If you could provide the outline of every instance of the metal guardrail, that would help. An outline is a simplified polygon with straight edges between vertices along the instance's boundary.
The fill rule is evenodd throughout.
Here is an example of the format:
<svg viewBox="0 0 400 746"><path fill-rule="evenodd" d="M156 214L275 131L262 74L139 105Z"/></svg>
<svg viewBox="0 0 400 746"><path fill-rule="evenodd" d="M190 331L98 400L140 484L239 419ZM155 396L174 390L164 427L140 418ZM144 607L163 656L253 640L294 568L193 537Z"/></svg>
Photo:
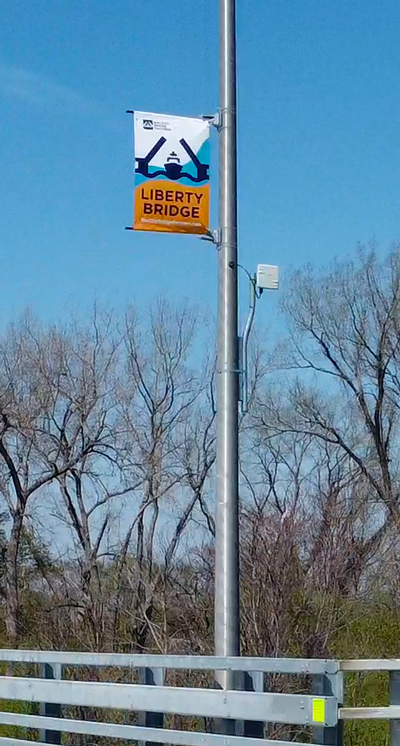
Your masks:
<svg viewBox="0 0 400 746"><path fill-rule="evenodd" d="M400 660L322 660L247 658L229 658L206 656L176 656L70 653L51 651L0 650L0 662L33 667L29 675L0 675L0 699L38 703L40 711L29 714L0 711L0 725L40 730L39 744L61 744L62 733L73 733L136 742L153 746L158 743L182 746L287 746L293 741L266 738L266 723L299 726L311 729L313 744L339 746L343 745L343 723L347 720L385 719L390 721L391 746L400 746ZM348 707L343 705L343 678L347 672L378 672L389 672L390 686L390 705L386 707ZM172 670L205 672L226 670L236 672L236 687L233 691L195 686L187 687L166 685L166 673ZM118 712L134 713L135 723L106 722L104 715L90 721L66 716L65 708L80 706L112 711L114 720ZM306 694L268 692L268 676L283 675L289 686L291 675L309 682ZM137 683L84 680L83 671L98 669L136 672ZM213 732L170 729L164 720L172 715L189 716L205 722L213 721ZM27 740L0 736L0 744L32 744ZM71 670L75 672L73 681L63 675ZM217 732L219 722L222 732Z"/></svg>
<svg viewBox="0 0 400 746"><path fill-rule="evenodd" d="M266 722L312 728L314 744L339 743L338 703L342 676L337 662L324 660L243 658L224 658L201 656L176 656L68 653L52 651L20 651L0 650L0 662L32 665L38 669L35 676L0 676L0 699L14 700L40 704L40 714L25 714L0 711L0 725L11 725L40 730L40 744L61 743L61 733L77 733L152 744L163 743L189 746L289 746L290 741L276 741L265 737ZM165 673L169 670L207 671L224 670L236 672L236 690L222 690L217 688L165 686ZM64 679L63 672L72 668L89 670L93 668L138 670L139 683L116 683ZM137 721L134 725L115 722L97 722L65 717L62 708L79 706L137 713ZM309 694L265 692L265 677L272 674L293 675L310 678ZM212 733L165 728L165 716L180 715L215 721ZM0 744L27 744L33 741L0 736ZM221 732L215 732L218 723L222 725Z"/></svg>

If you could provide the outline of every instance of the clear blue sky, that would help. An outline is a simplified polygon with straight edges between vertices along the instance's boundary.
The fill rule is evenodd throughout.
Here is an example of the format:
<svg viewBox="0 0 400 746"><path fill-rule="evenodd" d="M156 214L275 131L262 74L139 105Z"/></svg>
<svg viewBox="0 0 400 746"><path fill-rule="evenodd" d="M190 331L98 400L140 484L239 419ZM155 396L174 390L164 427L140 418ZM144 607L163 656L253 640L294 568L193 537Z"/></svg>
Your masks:
<svg viewBox="0 0 400 746"><path fill-rule="evenodd" d="M132 123L126 108L189 115L214 112L218 105L218 0L17 0L2 0L0 31L0 215L1 280L0 313L4 324L28 305L44 319L57 318L69 308L84 314L94 299L120 309L131 300L142 305L161 291L173 300L183 295L214 310L216 298L216 253L212 246L196 238L124 232L132 219L133 166ZM238 0L240 261L252 270L258 261L279 264L284 271L308 261L320 264L353 250L357 243L376 238L383 250L400 236L400 4L395 0ZM214 203L217 195L217 174L214 170ZM245 298L246 283L242 283L242 302Z"/></svg>

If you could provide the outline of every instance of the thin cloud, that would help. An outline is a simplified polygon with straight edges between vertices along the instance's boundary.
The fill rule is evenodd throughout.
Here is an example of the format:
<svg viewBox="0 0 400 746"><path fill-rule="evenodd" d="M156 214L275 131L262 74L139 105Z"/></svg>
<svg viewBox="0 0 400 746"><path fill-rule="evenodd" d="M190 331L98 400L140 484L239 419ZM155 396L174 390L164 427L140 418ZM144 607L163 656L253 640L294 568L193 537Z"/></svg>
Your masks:
<svg viewBox="0 0 400 746"><path fill-rule="evenodd" d="M7 64L0 63L0 94L7 97L16 98L26 105L44 108L62 108L63 111L67 110L74 113L87 114L98 108L91 101L67 86L61 85L40 74Z"/></svg>

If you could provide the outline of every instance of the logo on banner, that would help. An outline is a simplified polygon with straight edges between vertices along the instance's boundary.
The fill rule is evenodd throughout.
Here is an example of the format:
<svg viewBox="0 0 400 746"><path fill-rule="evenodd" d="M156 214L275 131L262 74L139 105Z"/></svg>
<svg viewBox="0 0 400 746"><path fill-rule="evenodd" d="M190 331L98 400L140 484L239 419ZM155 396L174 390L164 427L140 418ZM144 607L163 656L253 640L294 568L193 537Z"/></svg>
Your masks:
<svg viewBox="0 0 400 746"><path fill-rule="evenodd" d="M209 124L203 120L187 118L137 114L135 118L135 206L134 229L141 230L203 234L207 232L209 223ZM165 132L160 136L157 130Z"/></svg>
<svg viewBox="0 0 400 746"><path fill-rule="evenodd" d="M158 152L167 141L165 137L161 137L155 145L144 158L137 158L136 173L140 173L147 178L152 179L162 176L175 181L185 177L191 181L200 183L209 180L209 165L200 163L198 158L184 138L180 139L180 143L195 166L197 173L195 176L182 170L182 166L176 152L172 151L167 159L163 170L149 171L149 164Z"/></svg>

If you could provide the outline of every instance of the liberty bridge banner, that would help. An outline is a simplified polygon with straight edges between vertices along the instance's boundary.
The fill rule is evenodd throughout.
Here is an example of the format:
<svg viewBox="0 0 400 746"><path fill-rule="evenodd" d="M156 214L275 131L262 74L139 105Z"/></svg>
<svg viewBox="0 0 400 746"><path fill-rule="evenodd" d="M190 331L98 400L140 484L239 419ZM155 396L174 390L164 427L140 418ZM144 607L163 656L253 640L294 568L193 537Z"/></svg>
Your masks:
<svg viewBox="0 0 400 746"><path fill-rule="evenodd" d="M206 234L209 227L210 193L210 179L209 175L210 161L210 124L202 119L197 119L140 112L134 112L135 161L135 200L133 228L137 230L176 233Z"/></svg>

